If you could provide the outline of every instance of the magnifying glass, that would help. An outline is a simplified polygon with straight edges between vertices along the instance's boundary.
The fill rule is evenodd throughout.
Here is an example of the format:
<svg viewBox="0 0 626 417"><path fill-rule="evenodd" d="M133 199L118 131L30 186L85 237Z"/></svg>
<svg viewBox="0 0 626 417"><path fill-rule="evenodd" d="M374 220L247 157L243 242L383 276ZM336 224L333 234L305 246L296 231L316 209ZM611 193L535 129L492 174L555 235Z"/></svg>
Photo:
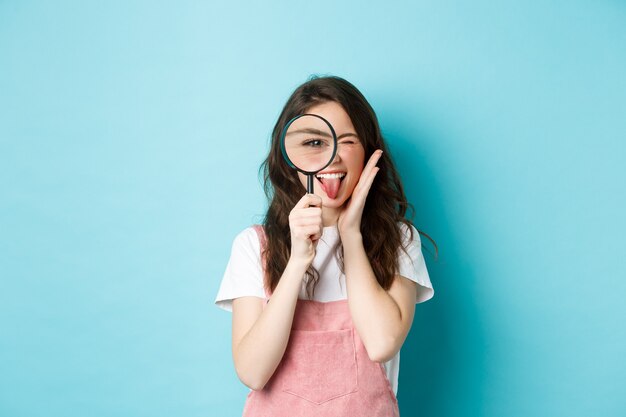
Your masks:
<svg viewBox="0 0 626 417"><path fill-rule="evenodd" d="M307 193L313 194L314 175L328 166L334 160L337 149L337 137L332 125L324 118L315 114L302 114L291 119L282 130L281 137L281 152L289 165L307 176Z"/></svg>

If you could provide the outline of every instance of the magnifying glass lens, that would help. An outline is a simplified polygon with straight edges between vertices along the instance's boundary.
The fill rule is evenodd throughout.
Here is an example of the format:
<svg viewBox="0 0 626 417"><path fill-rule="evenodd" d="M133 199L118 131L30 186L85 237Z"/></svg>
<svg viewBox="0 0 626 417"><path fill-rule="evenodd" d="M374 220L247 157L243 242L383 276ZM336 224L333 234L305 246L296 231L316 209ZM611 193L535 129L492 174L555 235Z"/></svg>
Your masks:
<svg viewBox="0 0 626 417"><path fill-rule="evenodd" d="M284 140L284 146L286 154L293 165L303 171L313 173L321 170L329 164L334 155L336 143L333 132L327 122L322 118L312 115L303 115L292 122L285 133Z"/></svg>

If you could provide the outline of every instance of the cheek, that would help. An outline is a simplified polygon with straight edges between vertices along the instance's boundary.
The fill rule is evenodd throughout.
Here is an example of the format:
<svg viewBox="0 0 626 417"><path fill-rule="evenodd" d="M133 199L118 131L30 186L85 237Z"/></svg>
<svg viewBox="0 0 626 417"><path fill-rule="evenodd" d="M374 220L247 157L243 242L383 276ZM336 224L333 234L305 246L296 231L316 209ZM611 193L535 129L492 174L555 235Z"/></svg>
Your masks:
<svg viewBox="0 0 626 417"><path fill-rule="evenodd" d="M299 179L301 184L306 188L307 184L307 176L299 172L297 172L298 178Z"/></svg>
<svg viewBox="0 0 626 417"><path fill-rule="evenodd" d="M350 149L346 149L342 156L344 160L352 172L360 177L361 172L362 172L365 165L364 160L364 150L361 148L352 148Z"/></svg>

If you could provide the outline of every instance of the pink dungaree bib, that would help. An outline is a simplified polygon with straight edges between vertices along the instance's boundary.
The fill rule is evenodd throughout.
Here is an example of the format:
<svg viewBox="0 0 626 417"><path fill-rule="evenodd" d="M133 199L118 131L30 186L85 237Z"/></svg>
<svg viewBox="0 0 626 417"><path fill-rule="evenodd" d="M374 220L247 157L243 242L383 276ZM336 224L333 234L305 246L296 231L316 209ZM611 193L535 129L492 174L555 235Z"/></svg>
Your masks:
<svg viewBox="0 0 626 417"><path fill-rule="evenodd" d="M324 302L298 299L289 340L283 358L272 376L263 389L249 392L244 408L243 417L337 417L341 416L360 417L399 417L398 403L382 364L370 360L366 350L353 325L347 300ZM265 245L265 236L262 226L254 225L263 249ZM271 294L266 290L265 308Z"/></svg>

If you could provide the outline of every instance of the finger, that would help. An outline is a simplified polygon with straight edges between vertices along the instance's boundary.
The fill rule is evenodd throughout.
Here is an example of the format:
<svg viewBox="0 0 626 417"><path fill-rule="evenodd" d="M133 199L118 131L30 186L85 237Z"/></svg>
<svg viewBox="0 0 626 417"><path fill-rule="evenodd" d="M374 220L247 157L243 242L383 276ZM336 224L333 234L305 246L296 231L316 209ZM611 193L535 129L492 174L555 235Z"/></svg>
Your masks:
<svg viewBox="0 0 626 417"><path fill-rule="evenodd" d="M368 179L383 153L382 150L379 149L372 154L368 162L364 168L362 172L356 187L355 188L354 192L361 188L362 184L366 183Z"/></svg>
<svg viewBox="0 0 626 417"><path fill-rule="evenodd" d="M366 178L365 183L363 186L363 193L367 194L369 191L376 175L379 172L380 168L375 166L372 170L372 171L368 177Z"/></svg>
<svg viewBox="0 0 626 417"><path fill-rule="evenodd" d="M292 224L297 225L322 224L322 220L321 209L315 207L310 208L299 209L290 217ZM311 212L307 211L312 208Z"/></svg>
<svg viewBox="0 0 626 417"><path fill-rule="evenodd" d="M309 226L304 229L309 237L313 240L318 239L321 237L322 231L320 226L316 225L311 225L313 226Z"/></svg>
<svg viewBox="0 0 626 417"><path fill-rule="evenodd" d="M382 155L383 151L379 149L378 149L371 155L366 166L363 170L366 176L367 176L376 165L380 159Z"/></svg>
<svg viewBox="0 0 626 417"><path fill-rule="evenodd" d="M305 194L296 204L293 208L306 208L310 206L321 206L322 200L318 195L314 194Z"/></svg>
<svg viewBox="0 0 626 417"><path fill-rule="evenodd" d="M367 183L367 190L369 191L374 180L376 176L376 175L380 170L380 168L379 167L375 167L372 171L372 172L368 178Z"/></svg>
<svg viewBox="0 0 626 417"><path fill-rule="evenodd" d="M293 226L302 229L315 228L319 229L320 228L322 224L320 221L311 219L301 219L298 224Z"/></svg>
<svg viewBox="0 0 626 417"><path fill-rule="evenodd" d="M321 218L322 214L322 208L318 207L311 206L303 209L301 209L303 216L308 217L317 217Z"/></svg>
<svg viewBox="0 0 626 417"><path fill-rule="evenodd" d="M302 238L311 238L317 236L321 236L320 226L316 225L304 225L294 228L293 235Z"/></svg>
<svg viewBox="0 0 626 417"><path fill-rule="evenodd" d="M359 201L364 201L368 194L376 175L380 169L379 167L374 167L372 171L368 177L362 178L362 182L360 182L353 192L353 196Z"/></svg>
<svg viewBox="0 0 626 417"><path fill-rule="evenodd" d="M322 227L322 219L318 217L309 218L303 217L296 218L290 219L290 228L297 228L318 227L318 228Z"/></svg>

